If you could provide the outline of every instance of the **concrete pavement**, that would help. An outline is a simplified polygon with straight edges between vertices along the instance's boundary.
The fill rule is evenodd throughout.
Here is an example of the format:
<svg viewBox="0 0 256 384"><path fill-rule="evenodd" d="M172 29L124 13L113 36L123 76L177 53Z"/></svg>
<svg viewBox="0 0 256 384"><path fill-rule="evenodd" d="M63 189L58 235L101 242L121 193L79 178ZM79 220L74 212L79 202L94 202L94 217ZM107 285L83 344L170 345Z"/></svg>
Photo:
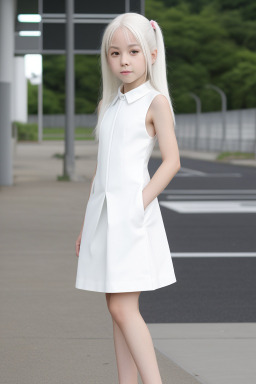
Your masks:
<svg viewBox="0 0 256 384"><path fill-rule="evenodd" d="M254 384L256 375L255 362L256 340L256 323L191 323L187 324L148 324L152 336L155 347L177 364L192 375L196 377L201 383L208 384Z"/></svg>
<svg viewBox="0 0 256 384"><path fill-rule="evenodd" d="M62 174L63 161L54 157L56 153L61 154L64 150L64 142L44 142L40 145L35 143L20 143L16 145L14 161L14 187L0 187L0 210L1 214L0 229L0 279L1 313L0 332L1 338L0 361L0 384L39 384L44 383L111 384L118 383L112 335L112 325L111 318L107 309L104 294L75 289L75 281L77 262L75 254L75 241L80 231L89 194L90 181L95 168L97 145L93 142L76 142L76 170L79 182L58 182L55 177ZM253 360L256 343L256 334L255 323L242 324L148 324L153 340L162 377L164 384L234 384L238 383L253 384L255 375ZM159 151L156 147L153 156L159 156Z"/></svg>

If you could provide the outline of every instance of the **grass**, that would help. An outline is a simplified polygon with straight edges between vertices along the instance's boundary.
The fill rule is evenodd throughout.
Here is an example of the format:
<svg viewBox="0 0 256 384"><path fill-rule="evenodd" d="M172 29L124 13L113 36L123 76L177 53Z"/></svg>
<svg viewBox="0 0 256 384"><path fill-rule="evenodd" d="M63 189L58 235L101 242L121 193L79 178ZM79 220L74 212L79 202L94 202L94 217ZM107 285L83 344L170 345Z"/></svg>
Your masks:
<svg viewBox="0 0 256 384"><path fill-rule="evenodd" d="M62 153L56 153L52 155L53 158L62 159L64 159L64 154ZM73 156L76 158L74 159L78 159L81 157L77 155Z"/></svg>
<svg viewBox="0 0 256 384"><path fill-rule="evenodd" d="M52 157L60 159L63 159L64 158L64 154L56 153L52 156Z"/></svg>
<svg viewBox="0 0 256 384"><path fill-rule="evenodd" d="M241 159L255 159L255 154L253 153L234 152L222 152L217 156L217 160L221 161L224 160Z"/></svg>
<svg viewBox="0 0 256 384"><path fill-rule="evenodd" d="M52 128L48 128L46 126L43 130L43 140L58 140L63 139L64 141L65 135L65 129L61 127ZM78 140L94 140L94 136L92 134L93 128L89 127L76 127L75 130L75 139Z"/></svg>
<svg viewBox="0 0 256 384"><path fill-rule="evenodd" d="M24 141L38 141L38 125L35 123L31 124L27 123L14 122L17 128L17 142ZM65 129L61 127L51 128L43 127L43 141L50 140L50 141L59 140L65 140ZM94 140L94 137L92 133L94 128L92 127L76 127L74 136L75 140Z"/></svg>
<svg viewBox="0 0 256 384"><path fill-rule="evenodd" d="M61 175L57 176L57 181L70 181L70 179L68 175Z"/></svg>

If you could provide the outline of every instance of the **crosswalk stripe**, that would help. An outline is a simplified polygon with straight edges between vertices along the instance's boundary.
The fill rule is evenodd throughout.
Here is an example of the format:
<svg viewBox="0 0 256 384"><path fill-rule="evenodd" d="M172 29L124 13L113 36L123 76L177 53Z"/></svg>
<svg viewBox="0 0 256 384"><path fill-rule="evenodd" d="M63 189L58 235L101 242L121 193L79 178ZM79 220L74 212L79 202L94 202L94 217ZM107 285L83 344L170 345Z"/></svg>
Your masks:
<svg viewBox="0 0 256 384"><path fill-rule="evenodd" d="M222 213L256 213L256 200L251 200L243 201L245 200L216 201L210 200L212 201L160 201L160 205L167 208L175 211L182 214L196 214L194 213L202 214L209 213L213 214Z"/></svg>
<svg viewBox="0 0 256 384"><path fill-rule="evenodd" d="M256 257L256 252L171 252L172 257Z"/></svg>
<svg viewBox="0 0 256 384"><path fill-rule="evenodd" d="M166 189L161 193L164 194L182 194L186 195L197 194L245 194L256 194L256 189L207 189L180 189Z"/></svg>
<svg viewBox="0 0 256 384"><path fill-rule="evenodd" d="M254 200L256 200L256 194L254 195L247 195L249 196L243 195L230 195L232 196L226 195L218 195L220 196L213 195L201 196L203 195L198 196L194 195L189 196L171 195L167 195L167 199L172 201L175 200L187 200L185 201L192 200L206 200L210 199L221 200L225 200L232 201L232 199Z"/></svg>

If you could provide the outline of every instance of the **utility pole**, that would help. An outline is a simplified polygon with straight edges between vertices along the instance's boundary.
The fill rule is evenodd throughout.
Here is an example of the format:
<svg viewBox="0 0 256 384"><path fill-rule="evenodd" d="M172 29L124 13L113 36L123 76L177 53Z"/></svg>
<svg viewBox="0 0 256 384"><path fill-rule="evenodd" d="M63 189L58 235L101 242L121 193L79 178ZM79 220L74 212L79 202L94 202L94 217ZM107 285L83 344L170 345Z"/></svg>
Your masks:
<svg viewBox="0 0 256 384"><path fill-rule="evenodd" d="M68 177L71 181L74 179L75 164L74 155L74 25L73 21L74 7L74 0L66 0L66 111L65 134L65 143L64 166L64 177Z"/></svg>

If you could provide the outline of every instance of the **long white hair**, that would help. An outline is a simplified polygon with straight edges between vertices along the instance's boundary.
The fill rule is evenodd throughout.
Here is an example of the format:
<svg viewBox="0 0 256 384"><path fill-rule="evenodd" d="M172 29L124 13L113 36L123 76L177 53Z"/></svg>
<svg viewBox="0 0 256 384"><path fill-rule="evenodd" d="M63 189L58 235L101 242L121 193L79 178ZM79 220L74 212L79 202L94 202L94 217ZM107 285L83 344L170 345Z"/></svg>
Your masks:
<svg viewBox="0 0 256 384"><path fill-rule="evenodd" d="M112 72L108 64L107 57L112 37L117 28L127 28L135 37L142 49L146 63L146 77L154 88L165 96L169 102L175 127L175 118L171 99L168 88L166 62L164 41L162 31L157 22L155 22L155 28L154 30L149 20L141 14L129 12L128 13L120 14L109 23L105 29L103 34L101 48L101 70L102 76L101 93L98 102L102 99L100 110L96 127L92 130L97 141L99 138L99 128L104 114L107 108L117 94L118 88L122 83ZM151 52L155 49L157 49L157 56L153 66L152 63Z"/></svg>

